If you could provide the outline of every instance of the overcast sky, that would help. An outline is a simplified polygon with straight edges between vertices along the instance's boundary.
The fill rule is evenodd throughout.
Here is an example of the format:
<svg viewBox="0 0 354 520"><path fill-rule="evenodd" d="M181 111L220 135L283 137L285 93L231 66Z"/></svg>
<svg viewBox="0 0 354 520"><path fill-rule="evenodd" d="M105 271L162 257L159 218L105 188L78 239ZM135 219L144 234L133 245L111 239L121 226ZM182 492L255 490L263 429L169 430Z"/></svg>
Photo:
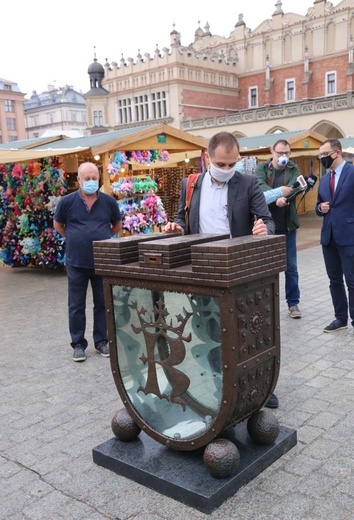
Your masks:
<svg viewBox="0 0 354 520"><path fill-rule="evenodd" d="M242 12L246 26L253 30L263 21L272 17L275 10L276 0L250 0L246 1L216 0L155 0L151 2L144 0L139 0L108 2L91 2L80 0L61 0L57 2L50 2L46 0L12 0L2 3L1 12L0 77L18 83L20 90L30 95L34 89L39 93L45 91L50 83L60 87L70 84L77 91L87 92L90 88L87 68L93 60L95 45L98 62L104 64L106 60L119 62L122 52L125 58L131 57L135 59L139 48L142 55L146 52L153 53L157 43L159 48L170 47L170 34L175 23L175 29L181 33L182 45L187 45L194 41L194 33L198 26L198 20L203 29L208 21L212 35L229 36L238 20L238 15ZM313 0L282 0L283 13L293 12L305 16L309 7L313 7ZM114 7L106 11L102 8L110 6Z"/></svg>

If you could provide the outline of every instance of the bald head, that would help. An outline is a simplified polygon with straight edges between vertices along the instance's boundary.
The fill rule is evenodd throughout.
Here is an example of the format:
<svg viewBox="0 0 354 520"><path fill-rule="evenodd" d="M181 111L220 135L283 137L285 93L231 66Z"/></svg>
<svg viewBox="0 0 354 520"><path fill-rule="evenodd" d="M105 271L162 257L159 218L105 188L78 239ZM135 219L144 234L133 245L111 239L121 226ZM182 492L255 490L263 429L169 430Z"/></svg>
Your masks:
<svg viewBox="0 0 354 520"><path fill-rule="evenodd" d="M85 176L90 175L95 175L95 179L99 179L99 172L97 167L94 163L88 162L84 162L79 166L78 171L78 175L82 180Z"/></svg>

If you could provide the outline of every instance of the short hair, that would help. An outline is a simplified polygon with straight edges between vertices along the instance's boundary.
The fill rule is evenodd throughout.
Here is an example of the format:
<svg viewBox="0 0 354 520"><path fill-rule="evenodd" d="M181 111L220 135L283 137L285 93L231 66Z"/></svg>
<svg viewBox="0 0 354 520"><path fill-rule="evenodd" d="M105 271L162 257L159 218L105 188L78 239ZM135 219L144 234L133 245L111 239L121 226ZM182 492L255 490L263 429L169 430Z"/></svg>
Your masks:
<svg viewBox="0 0 354 520"><path fill-rule="evenodd" d="M322 142L320 146L322 146L328 143L330 144L331 150L335 151L338 150L342 152L342 147L341 143L338 139L334 138L330 138Z"/></svg>
<svg viewBox="0 0 354 520"><path fill-rule="evenodd" d="M239 143L236 137L232 134L228 132L220 132L212 136L208 144L208 149L207 149L209 156L213 157L215 152L216 148L220 145L224 146L229 153L235 146L239 153Z"/></svg>
<svg viewBox="0 0 354 520"><path fill-rule="evenodd" d="M290 144L287 140L283 139L280 139L278 140L274 143L272 147L274 151L274 148L279 144L281 144L285 146L289 146L291 148Z"/></svg>
<svg viewBox="0 0 354 520"><path fill-rule="evenodd" d="M80 165L78 169L78 176L80 176L82 170L88 165L93 166L99 176L99 171L97 165L91 162L88 162L88 161L81 164Z"/></svg>

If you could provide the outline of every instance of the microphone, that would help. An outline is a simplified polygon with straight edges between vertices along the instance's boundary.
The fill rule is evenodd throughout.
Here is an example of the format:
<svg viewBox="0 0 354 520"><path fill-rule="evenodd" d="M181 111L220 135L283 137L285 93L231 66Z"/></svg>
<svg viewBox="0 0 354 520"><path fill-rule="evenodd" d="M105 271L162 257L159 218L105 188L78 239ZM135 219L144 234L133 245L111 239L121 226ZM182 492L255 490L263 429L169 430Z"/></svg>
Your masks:
<svg viewBox="0 0 354 520"><path fill-rule="evenodd" d="M295 199L297 195L302 194L302 196L300 200L301 201L309 190L313 189L313 188L317 181L317 176L311 174L309 177L300 175L291 187L294 188L301 186L301 191L297 191L296 193L292 193L287 197L286 198L288 202L289 202Z"/></svg>
<svg viewBox="0 0 354 520"><path fill-rule="evenodd" d="M292 193L286 197L286 199L289 203L292 200L307 187L307 184L306 179L308 178L301 175L299 176L298 176L296 180L290 187L294 189L301 187L301 191L298 191L294 193Z"/></svg>
<svg viewBox="0 0 354 520"><path fill-rule="evenodd" d="M317 181L317 176L316 176L313 174L311 174L307 179L306 177L307 187L309 189L313 189L313 188Z"/></svg>
<svg viewBox="0 0 354 520"><path fill-rule="evenodd" d="M313 189L317 181L317 176L316 176L313 174L312 173L309 177L305 177L307 185L305 189L299 202L300 203L301 201L308 192L312 189Z"/></svg>

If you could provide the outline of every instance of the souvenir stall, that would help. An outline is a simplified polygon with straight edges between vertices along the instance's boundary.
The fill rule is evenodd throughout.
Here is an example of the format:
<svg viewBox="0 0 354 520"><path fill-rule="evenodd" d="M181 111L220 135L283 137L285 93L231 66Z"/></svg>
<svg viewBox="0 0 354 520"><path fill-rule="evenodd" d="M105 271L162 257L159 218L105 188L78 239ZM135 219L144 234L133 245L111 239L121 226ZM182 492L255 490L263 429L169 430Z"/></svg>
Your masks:
<svg viewBox="0 0 354 520"><path fill-rule="evenodd" d="M56 205L59 199L67 191L67 175L58 156L53 157L31 159L25 162L11 162L0 164L0 265L15 266L39 266L49 268L56 268L63 265L65 252L64 239L53 228L53 217Z"/></svg>
<svg viewBox="0 0 354 520"><path fill-rule="evenodd" d="M123 234L146 233L159 230L177 211L181 179L193 171L199 171L199 161L207 145L206 139L194 137L166 125L154 125L135 132L125 130L81 138L57 138L49 143L40 142L36 147L32 141L18 143L18 149L14 150L16 143L11 143L11 150L4 150L4 145L0 146L0 266L36 266L48 268L56 268L65 265L65 240L53 228L53 218L57 202L62 195L76 189L77 168L84 161L94 161L102 174L101 190L111 194L116 198L123 216ZM195 155L196 159L195 167L192 159Z"/></svg>
<svg viewBox="0 0 354 520"><path fill-rule="evenodd" d="M120 139L115 142L110 142L102 146L93 148L93 154L101 159L103 178L103 187L104 191L116 197L123 217L123 234L147 233L160 230L162 226L175 217L178 208L181 179L190 174L204 169L204 154L208 143L205 139L192 136L186 133L165 125L152 129L145 129L124 139Z"/></svg>

